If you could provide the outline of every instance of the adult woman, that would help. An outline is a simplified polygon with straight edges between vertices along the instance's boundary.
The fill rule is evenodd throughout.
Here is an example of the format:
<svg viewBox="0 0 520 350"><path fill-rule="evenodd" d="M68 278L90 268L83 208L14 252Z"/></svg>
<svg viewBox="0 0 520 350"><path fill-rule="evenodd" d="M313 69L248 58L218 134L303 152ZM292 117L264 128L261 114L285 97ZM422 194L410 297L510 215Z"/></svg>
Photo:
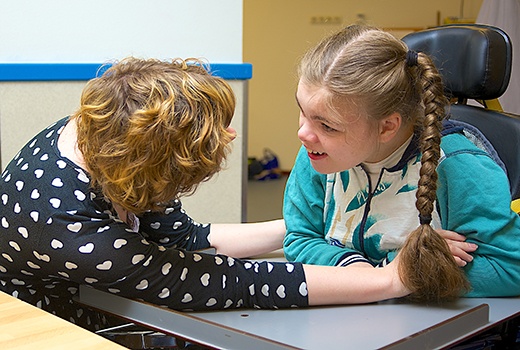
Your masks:
<svg viewBox="0 0 520 350"><path fill-rule="evenodd" d="M277 308L308 305L368 302L407 295L408 291L399 280L395 264L368 277L358 269L351 270L286 263L247 262L224 255L245 256L256 255L280 246L285 227L281 221L254 224L204 225L194 222L182 209L179 198L194 191L197 185L219 171L235 132L229 125L234 112L235 100L231 89L225 81L208 73L201 62L194 60L159 61L129 58L115 64L101 76L88 82L82 94L80 108L73 116L62 119L45 129L27 144L5 169L0 184L1 209L0 244L0 289L89 329L107 326L106 317L76 305L73 299L80 284L177 309L215 309L243 307ZM195 251L214 246L219 254L211 255Z"/></svg>

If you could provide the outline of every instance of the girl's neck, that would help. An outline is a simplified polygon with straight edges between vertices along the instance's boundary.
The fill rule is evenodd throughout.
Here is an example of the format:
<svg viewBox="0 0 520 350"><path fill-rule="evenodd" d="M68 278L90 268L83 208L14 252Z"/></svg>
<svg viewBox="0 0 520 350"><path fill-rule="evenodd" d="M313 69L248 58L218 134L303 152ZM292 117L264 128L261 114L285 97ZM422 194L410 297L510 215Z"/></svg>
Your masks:
<svg viewBox="0 0 520 350"><path fill-rule="evenodd" d="M370 178L372 185L372 190L375 190L375 185L379 179L379 177L383 168L389 169L396 165L401 159L412 139L413 135L412 135L400 146L391 154L387 157L379 162L373 163L363 163L363 167L368 174Z"/></svg>

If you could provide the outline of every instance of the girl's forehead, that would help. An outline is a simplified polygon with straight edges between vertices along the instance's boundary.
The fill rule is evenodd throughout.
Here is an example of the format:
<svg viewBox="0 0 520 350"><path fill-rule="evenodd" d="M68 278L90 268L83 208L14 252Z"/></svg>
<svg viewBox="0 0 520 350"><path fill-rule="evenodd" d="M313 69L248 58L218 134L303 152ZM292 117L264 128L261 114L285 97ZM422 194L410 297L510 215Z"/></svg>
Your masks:
<svg viewBox="0 0 520 350"><path fill-rule="evenodd" d="M330 103L330 95L326 89L322 87L311 85L306 84L299 82L296 93L296 100L301 109L303 107L310 108L326 108Z"/></svg>
<svg viewBox="0 0 520 350"><path fill-rule="evenodd" d="M364 111L359 105L355 99L346 97L337 96L333 96L326 88L304 84L300 82L296 95L296 100L300 108L303 113L317 114L336 123L346 123L359 120L361 115L365 115Z"/></svg>

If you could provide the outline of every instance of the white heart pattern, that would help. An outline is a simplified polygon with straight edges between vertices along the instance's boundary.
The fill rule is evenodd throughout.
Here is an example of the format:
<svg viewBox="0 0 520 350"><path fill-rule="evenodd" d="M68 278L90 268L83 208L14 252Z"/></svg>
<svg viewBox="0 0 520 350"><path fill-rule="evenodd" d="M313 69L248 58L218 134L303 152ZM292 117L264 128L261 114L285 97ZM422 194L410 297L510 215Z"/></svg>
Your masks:
<svg viewBox="0 0 520 350"><path fill-rule="evenodd" d="M207 287L209 285L210 277L209 273L205 273L205 275L204 273L200 279L201 282L203 286Z"/></svg>
<svg viewBox="0 0 520 350"><path fill-rule="evenodd" d="M13 261L9 254L5 253L2 253L2 257L3 257L7 260L12 263Z"/></svg>
<svg viewBox="0 0 520 350"><path fill-rule="evenodd" d="M60 241L56 239L53 239L51 242L51 247L54 249L59 249L63 248L63 243Z"/></svg>
<svg viewBox="0 0 520 350"><path fill-rule="evenodd" d="M280 298L285 298L286 296L285 290L285 286L283 285L281 285L277 288L276 293Z"/></svg>
<svg viewBox="0 0 520 350"><path fill-rule="evenodd" d="M185 281L186 280L187 272L188 274L188 270L185 266L185 268L183 268L180 278L181 281Z"/></svg>
<svg viewBox="0 0 520 350"><path fill-rule="evenodd" d="M39 213L35 211L34 211L30 213L31 218L35 221L33 222L38 222L39 218Z"/></svg>
<svg viewBox="0 0 520 350"><path fill-rule="evenodd" d="M270 263L268 261L267 266L267 270L269 274L273 269L274 266Z"/></svg>
<svg viewBox="0 0 520 350"><path fill-rule="evenodd" d="M119 249L123 246L127 244L127 241L124 239L117 239L115 240L113 245L115 249Z"/></svg>
<svg viewBox="0 0 520 350"><path fill-rule="evenodd" d="M81 201L85 200L86 196L84 193L78 190L75 190L74 193L76 197L79 201Z"/></svg>
<svg viewBox="0 0 520 350"><path fill-rule="evenodd" d="M132 264L134 264L134 265L138 263L144 259L146 257L142 254L137 254L132 257Z"/></svg>
<svg viewBox="0 0 520 350"><path fill-rule="evenodd" d="M35 269L39 269L42 268L38 265L30 261L27 261L27 265L32 268Z"/></svg>
<svg viewBox="0 0 520 350"><path fill-rule="evenodd" d="M188 303L192 301L193 300L192 296L188 293L186 293L181 301L183 303Z"/></svg>
<svg viewBox="0 0 520 350"><path fill-rule="evenodd" d="M140 290L144 290L144 289L148 288L148 281L145 279L143 279L136 287L136 289Z"/></svg>
<svg viewBox="0 0 520 350"><path fill-rule="evenodd" d="M99 270L110 270L112 266L112 262L109 260L107 260L102 263L103 264L99 264L95 267Z"/></svg>
<svg viewBox="0 0 520 350"><path fill-rule="evenodd" d="M85 183L89 183L89 180L85 173L82 171L78 174L77 178L81 181Z"/></svg>
<svg viewBox="0 0 520 350"><path fill-rule="evenodd" d="M52 186L57 187L58 187L58 188L63 186L64 185L61 179L59 178L55 178L51 183Z"/></svg>
<svg viewBox="0 0 520 350"><path fill-rule="evenodd" d="M167 275L169 273L172 266L172 264L171 263L167 263L163 265L161 271L163 275Z"/></svg>
<svg viewBox="0 0 520 350"><path fill-rule="evenodd" d="M292 264L287 263L286 266L287 272L292 273L294 270L294 265Z"/></svg>
<svg viewBox="0 0 520 350"><path fill-rule="evenodd" d="M17 190L20 191L22 190L24 186L24 182L22 181L16 181L15 185L16 185Z"/></svg>
<svg viewBox="0 0 520 350"><path fill-rule="evenodd" d="M42 169L36 169L34 172L35 175L37 179L39 179L43 176L44 172Z"/></svg>
<svg viewBox="0 0 520 350"><path fill-rule="evenodd" d="M9 244L12 248L19 252L21 251L21 250L19 246L16 242L12 241L10 241Z"/></svg>
<svg viewBox="0 0 520 350"><path fill-rule="evenodd" d="M78 268L78 266L74 263L70 262L66 262L65 265L66 268L70 270L73 270Z"/></svg>
<svg viewBox="0 0 520 350"><path fill-rule="evenodd" d="M61 204L61 200L57 198L52 198L50 199L49 200L49 201L51 204L55 209L59 208Z"/></svg>
<svg viewBox="0 0 520 350"><path fill-rule="evenodd" d="M24 227L19 227L18 230L19 234L24 238L27 239L28 237L28 232L26 228Z"/></svg>
<svg viewBox="0 0 520 350"><path fill-rule="evenodd" d="M38 259L45 262L49 262L50 261L50 257L46 254L40 254L39 252L35 251L33 251L33 255Z"/></svg>
<svg viewBox="0 0 520 350"><path fill-rule="evenodd" d="M261 290L263 295L267 297L269 296L269 285L265 284L263 285Z"/></svg>
<svg viewBox="0 0 520 350"><path fill-rule="evenodd" d="M170 292L168 288L163 288L161 292L158 296L158 297L162 299L166 298L170 296Z"/></svg>
<svg viewBox="0 0 520 350"><path fill-rule="evenodd" d="M105 227L101 227L97 229L97 233L101 233L110 229L110 227L108 226L103 226Z"/></svg>
<svg viewBox="0 0 520 350"><path fill-rule="evenodd" d="M34 189L31 193L31 198L34 199L38 199L40 197L40 193L39 193L38 189Z"/></svg>
<svg viewBox="0 0 520 350"><path fill-rule="evenodd" d="M93 243L90 242L85 245L79 247L79 252L85 254L91 254L95 247Z"/></svg>
<svg viewBox="0 0 520 350"><path fill-rule="evenodd" d="M303 296L306 297L308 293L307 289L306 282L302 282L300 285L299 289L299 293Z"/></svg>
<svg viewBox="0 0 520 350"><path fill-rule="evenodd" d="M72 232L76 233L80 231L82 227L82 223L78 222L75 222L75 223L67 225L67 229Z"/></svg>

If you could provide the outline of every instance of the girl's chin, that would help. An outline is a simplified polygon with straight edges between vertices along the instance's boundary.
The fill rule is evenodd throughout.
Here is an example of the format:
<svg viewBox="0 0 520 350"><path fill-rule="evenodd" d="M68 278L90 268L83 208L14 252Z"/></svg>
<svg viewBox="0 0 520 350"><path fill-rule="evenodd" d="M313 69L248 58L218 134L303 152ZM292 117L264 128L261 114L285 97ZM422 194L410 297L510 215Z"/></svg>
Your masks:
<svg viewBox="0 0 520 350"><path fill-rule="evenodd" d="M311 160L311 164L314 170L321 174L325 174L324 175L333 173L338 172L334 169L333 169L322 162L316 162Z"/></svg>
<svg viewBox="0 0 520 350"><path fill-rule="evenodd" d="M348 170L343 167L335 166L329 162L325 162L321 160L316 161L311 159L311 164L314 170L321 174L328 175L326 174L331 174Z"/></svg>

